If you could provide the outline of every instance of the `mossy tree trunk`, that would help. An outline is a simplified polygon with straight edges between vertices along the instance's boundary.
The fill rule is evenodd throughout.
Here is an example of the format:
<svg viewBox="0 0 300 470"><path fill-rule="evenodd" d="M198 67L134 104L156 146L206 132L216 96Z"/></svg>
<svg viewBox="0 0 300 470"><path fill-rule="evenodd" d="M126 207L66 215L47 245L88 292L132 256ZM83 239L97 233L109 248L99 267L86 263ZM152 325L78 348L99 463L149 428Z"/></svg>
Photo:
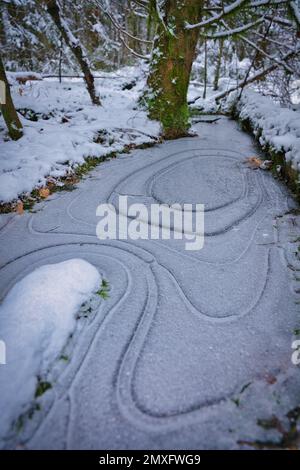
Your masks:
<svg viewBox="0 0 300 470"><path fill-rule="evenodd" d="M69 29L65 21L61 15L61 11L59 5L56 0L44 0L48 12L60 32L63 39L74 55L77 60L83 74L90 97L93 104L97 105L101 105L100 99L95 88L93 75L91 72L88 60L78 39L75 38L72 33Z"/></svg>
<svg viewBox="0 0 300 470"><path fill-rule="evenodd" d="M166 0L161 18L157 18L158 25L147 84L147 90L144 97L148 107L150 118L159 120L162 124L165 137L171 139L187 135L189 127L189 113L187 101L187 94L191 71L196 49L199 33L197 28L189 30L185 28L187 22L192 24L200 21L204 0Z"/></svg>
<svg viewBox="0 0 300 470"><path fill-rule="evenodd" d="M4 82L5 90L5 103L1 105L1 112L7 126L10 137L14 140L18 140L23 135L22 126L19 118L13 103L10 91L10 87L7 78L1 56L0 57L0 81Z"/></svg>

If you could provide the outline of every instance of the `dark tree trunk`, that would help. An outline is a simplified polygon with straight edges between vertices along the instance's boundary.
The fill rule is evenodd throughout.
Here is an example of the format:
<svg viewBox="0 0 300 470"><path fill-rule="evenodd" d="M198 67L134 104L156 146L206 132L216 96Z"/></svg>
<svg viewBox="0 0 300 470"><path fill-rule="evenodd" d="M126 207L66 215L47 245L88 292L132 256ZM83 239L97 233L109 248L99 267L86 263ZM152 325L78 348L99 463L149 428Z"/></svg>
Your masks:
<svg viewBox="0 0 300 470"><path fill-rule="evenodd" d="M203 99L206 99L207 89L207 65L208 61L207 54L207 40L205 37L204 42L204 82L203 95Z"/></svg>
<svg viewBox="0 0 300 470"><path fill-rule="evenodd" d="M221 68L223 53L223 47L224 43L223 39L220 39L219 44L219 48L216 66L214 80L214 88L213 86L214 91L218 90L219 86L219 81Z"/></svg>
<svg viewBox="0 0 300 470"><path fill-rule="evenodd" d="M183 0L179 2L174 0L166 0L163 15L163 22L158 18L158 27L148 80L148 89L145 95L150 117L159 120L162 124L165 137L171 139L186 135L189 128L189 113L187 101L187 94L191 71L198 39L198 28L189 30L185 28L186 23L197 23L200 19L203 0Z"/></svg>
<svg viewBox="0 0 300 470"><path fill-rule="evenodd" d="M1 56L0 57L0 81L4 82L5 92L5 103L1 105L1 111L8 129L9 135L14 140L18 140L23 135L22 126L19 118L13 103L10 91L10 87L7 79L4 67Z"/></svg>
<svg viewBox="0 0 300 470"><path fill-rule="evenodd" d="M63 53L63 39L61 36L59 51L59 60L58 69L59 79L59 83L62 83L62 71Z"/></svg>
<svg viewBox="0 0 300 470"><path fill-rule="evenodd" d="M100 99L96 91L94 83L94 78L90 70L88 61L78 40L74 38L72 34L69 30L65 22L62 18L60 8L56 0L45 0L46 2L47 10L60 32L62 37L76 58L83 73L87 88L93 104L97 105L101 105Z"/></svg>

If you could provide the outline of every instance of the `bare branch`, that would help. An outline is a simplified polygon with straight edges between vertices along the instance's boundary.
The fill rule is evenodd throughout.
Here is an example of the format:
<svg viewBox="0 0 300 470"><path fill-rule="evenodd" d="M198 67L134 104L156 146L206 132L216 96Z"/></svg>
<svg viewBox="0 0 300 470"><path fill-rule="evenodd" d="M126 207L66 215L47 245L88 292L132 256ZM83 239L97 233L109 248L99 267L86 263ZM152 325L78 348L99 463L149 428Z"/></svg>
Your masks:
<svg viewBox="0 0 300 470"><path fill-rule="evenodd" d="M149 56L146 56L139 53L132 49L126 42L122 34L120 32L120 39L123 44L128 51L135 56L141 59L148 60L149 60Z"/></svg>
<svg viewBox="0 0 300 470"><path fill-rule="evenodd" d="M193 25L187 23L186 25L186 29L193 29L199 27L204 27L212 24L220 20L230 14L235 10L239 8L245 4L249 3L249 0L237 0L230 5L224 8L220 14L212 16L212 17L208 19Z"/></svg>
<svg viewBox="0 0 300 470"><path fill-rule="evenodd" d="M270 55L254 43L242 35L238 35L240 39L248 44L258 52L266 57L272 61L276 62L277 64L282 66L288 73L294 73L294 70L291 68L281 60L274 56Z"/></svg>
<svg viewBox="0 0 300 470"><path fill-rule="evenodd" d="M137 41L140 42L153 45L153 41L148 40L140 38L137 37L130 34L129 32L122 28L122 27L112 15L101 3L101 2L96 0L97 5L99 6L101 10L110 20L114 27L118 30L120 34L124 34L132 39Z"/></svg>
<svg viewBox="0 0 300 470"><path fill-rule="evenodd" d="M261 69L251 76L247 81L241 80L238 84L231 87L225 91L221 93L214 96L215 101L218 101L224 98L234 91L238 90L239 88L244 87L266 76L266 75L280 67L281 65L277 63L274 63L265 68ZM295 57L300 54L300 47L296 48L296 49L285 54L282 60L286 61ZM194 103L203 96L198 96L189 102L190 105Z"/></svg>
<svg viewBox="0 0 300 470"><path fill-rule="evenodd" d="M265 20L264 16L256 21L247 24L233 29L230 29L226 31L221 31L212 35L203 33L202 35L200 32L200 36L204 36L208 39L217 39L229 37L251 29L259 24L260 24Z"/></svg>
<svg viewBox="0 0 300 470"><path fill-rule="evenodd" d="M272 18L271 16L266 14L266 19L273 20L273 22L278 24L284 27L288 27L289 28L293 27L293 23L285 18L277 17Z"/></svg>
<svg viewBox="0 0 300 470"><path fill-rule="evenodd" d="M284 43L282 43L276 40L269 38L270 37L265 38L263 34L262 34L257 31L252 31L252 33L256 35L262 39L266 40L271 43L278 46L288 48L286 49L293 50L293 48L291 46Z"/></svg>
<svg viewBox="0 0 300 470"><path fill-rule="evenodd" d="M220 21L221 19L225 18L232 13L237 10L247 6L249 8L256 8L264 6L270 6L288 3L290 0L258 0L254 1L248 0L237 0L230 5L223 8L222 12L207 19L199 23L195 24L186 24L186 29L192 29L200 27L206 27Z"/></svg>

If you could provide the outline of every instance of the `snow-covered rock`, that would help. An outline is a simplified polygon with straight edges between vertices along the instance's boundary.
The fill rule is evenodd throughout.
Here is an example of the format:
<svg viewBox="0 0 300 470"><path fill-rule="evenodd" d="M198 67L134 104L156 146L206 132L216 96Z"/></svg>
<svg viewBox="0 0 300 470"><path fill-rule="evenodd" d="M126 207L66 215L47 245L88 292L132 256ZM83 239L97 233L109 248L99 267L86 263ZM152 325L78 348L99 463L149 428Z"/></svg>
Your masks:
<svg viewBox="0 0 300 470"><path fill-rule="evenodd" d="M83 303L88 300L99 287L101 282L100 274L96 268L83 259L72 259L56 264L49 264L36 269L12 287L0 307L0 328L1 340L6 344L6 364L0 366L0 407L1 411L0 430L0 439L6 435L12 424L28 406L34 397L37 385L38 376L46 372L61 352L68 338L75 328L76 324L75 315Z"/></svg>

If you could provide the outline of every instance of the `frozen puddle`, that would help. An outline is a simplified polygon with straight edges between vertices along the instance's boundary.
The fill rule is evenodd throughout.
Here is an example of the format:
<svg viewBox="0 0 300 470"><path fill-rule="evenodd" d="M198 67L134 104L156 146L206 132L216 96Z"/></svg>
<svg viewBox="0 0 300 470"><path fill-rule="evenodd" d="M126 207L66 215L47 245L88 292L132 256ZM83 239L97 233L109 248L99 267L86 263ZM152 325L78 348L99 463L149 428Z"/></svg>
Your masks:
<svg viewBox="0 0 300 470"><path fill-rule="evenodd" d="M104 448L169 448L232 448L258 446L265 441L280 442L283 436L277 429L263 424L275 416L289 432L289 413L299 405L300 376L299 367L292 364L292 346L299 323L299 287L295 278L300 265L296 255L299 218L288 213L293 205L286 190L266 172L250 170L244 163L245 158L257 153L249 136L239 131L234 121L222 118L214 123L203 122L195 125L199 137L176 140L145 150L138 150L101 165L72 192L57 194L35 207L36 213L10 218L3 216L1 223L1 298L5 296L12 286L37 267L76 258L84 259L96 268L102 278L109 280L110 296L97 307L97 313L76 338L69 363L56 378L53 388L44 394L41 408L7 446L21 445L27 448ZM127 195L131 202L158 203L205 203L205 242L202 251L186 252L183 240L115 240L99 241L96 236L96 208L100 202L115 204L119 195Z"/></svg>

